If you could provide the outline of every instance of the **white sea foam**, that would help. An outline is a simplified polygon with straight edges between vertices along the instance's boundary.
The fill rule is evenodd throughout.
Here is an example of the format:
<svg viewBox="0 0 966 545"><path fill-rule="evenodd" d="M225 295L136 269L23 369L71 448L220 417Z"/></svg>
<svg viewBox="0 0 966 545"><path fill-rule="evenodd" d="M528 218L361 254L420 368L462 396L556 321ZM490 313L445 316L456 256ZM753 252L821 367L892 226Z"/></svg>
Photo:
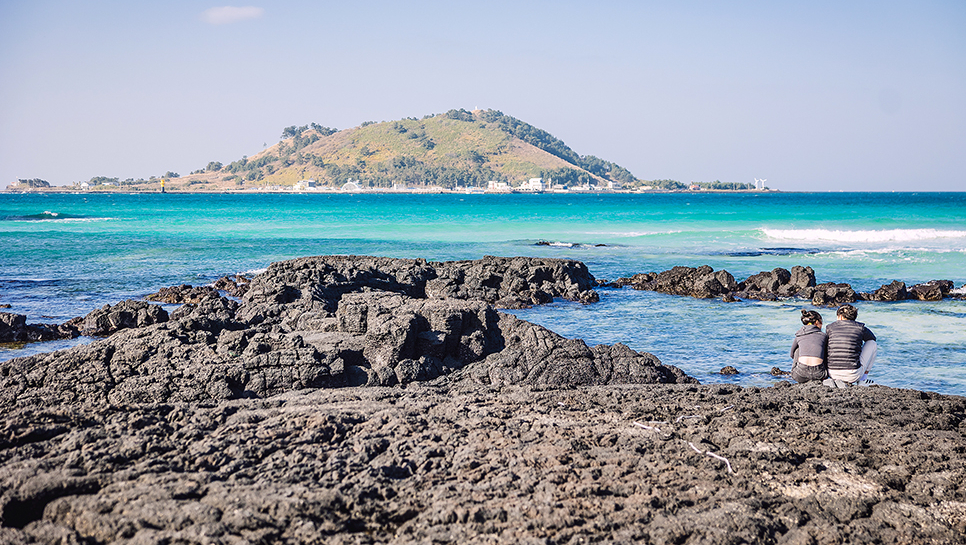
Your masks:
<svg viewBox="0 0 966 545"><path fill-rule="evenodd" d="M797 229L786 230L765 228L760 231L768 238L779 240L814 241L848 242L855 243L900 242L920 241L944 239L966 238L966 231L956 230L921 229L865 230L855 230Z"/></svg>

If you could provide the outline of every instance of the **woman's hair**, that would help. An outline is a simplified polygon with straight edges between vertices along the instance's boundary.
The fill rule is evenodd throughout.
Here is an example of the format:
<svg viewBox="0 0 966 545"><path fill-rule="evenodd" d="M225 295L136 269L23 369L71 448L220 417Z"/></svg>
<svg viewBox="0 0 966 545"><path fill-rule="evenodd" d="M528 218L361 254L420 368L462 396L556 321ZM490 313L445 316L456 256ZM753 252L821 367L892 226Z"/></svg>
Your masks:
<svg viewBox="0 0 966 545"><path fill-rule="evenodd" d="M858 310L854 306L847 304L840 306L837 311L836 315L848 320L856 320L858 314Z"/></svg>
<svg viewBox="0 0 966 545"><path fill-rule="evenodd" d="M801 320L804 325L814 324L823 322L821 315L817 311L811 310L806 310L804 309L800 311L802 312Z"/></svg>

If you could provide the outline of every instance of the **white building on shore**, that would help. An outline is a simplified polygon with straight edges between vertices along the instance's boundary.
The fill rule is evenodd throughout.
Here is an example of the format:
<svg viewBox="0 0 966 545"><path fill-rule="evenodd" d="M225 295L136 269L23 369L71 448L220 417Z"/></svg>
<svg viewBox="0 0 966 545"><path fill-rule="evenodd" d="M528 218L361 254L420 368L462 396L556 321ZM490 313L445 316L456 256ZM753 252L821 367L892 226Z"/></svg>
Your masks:
<svg viewBox="0 0 966 545"><path fill-rule="evenodd" d="M513 191L513 189L507 182L501 181L488 181L487 186L487 192L495 192L508 193Z"/></svg>
<svg viewBox="0 0 966 545"><path fill-rule="evenodd" d="M537 192L541 192L545 190L545 185L542 178L532 178L520 186L521 191Z"/></svg>

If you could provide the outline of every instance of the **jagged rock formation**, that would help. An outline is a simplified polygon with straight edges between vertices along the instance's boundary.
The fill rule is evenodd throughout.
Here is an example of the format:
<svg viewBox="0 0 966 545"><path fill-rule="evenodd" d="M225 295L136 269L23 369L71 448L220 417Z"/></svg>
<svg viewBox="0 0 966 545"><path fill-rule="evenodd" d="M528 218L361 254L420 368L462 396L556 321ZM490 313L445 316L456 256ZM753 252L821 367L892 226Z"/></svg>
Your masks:
<svg viewBox="0 0 966 545"><path fill-rule="evenodd" d="M908 291L911 298L917 299L921 301L937 301L949 296L954 287L953 281L945 280L934 280L929 282L912 286Z"/></svg>
<svg viewBox="0 0 966 545"><path fill-rule="evenodd" d="M13 408L0 414L0 543L317 543L321 544L432 543L745 543L960 544L966 528L966 399L885 388L837 390L814 383L761 389L724 385L599 386L539 391L519 385L495 389L462 379L468 369L430 383L415 383L407 388L304 389L275 397L216 403L148 403L125 406L60 405Z"/></svg>
<svg viewBox="0 0 966 545"><path fill-rule="evenodd" d="M917 299L923 301L937 301L947 297L963 297L953 291L954 285L950 280L938 280L916 285L907 290L904 282L894 281L870 293L858 293L849 284L831 282L816 284L814 269L810 267L794 266L791 271L781 268L760 272L738 283L726 270L716 271L711 267L706 265L697 268L680 266L658 273L640 273L611 282L600 282L605 287L623 287L705 299L719 297L728 302L749 299L772 301L794 297L810 300L814 306L837 306L862 300L881 301L898 301L908 299Z"/></svg>
<svg viewBox="0 0 966 545"><path fill-rule="evenodd" d="M884 388L829 389L817 383L761 389L724 385L701 386L678 370L621 345L589 347L495 310L488 301L525 305L551 296L593 301L592 276L577 262L487 258L478 262L439 263L359 257L319 257L276 264L254 279L240 302L211 291L163 319L140 305L120 303L91 318L91 324L128 325L98 342L65 351L0 363L0 544L271 543L575 543L595 541L657 543L962 543L966 522L966 398ZM678 274L713 292L707 275ZM775 290L764 275L752 285Z"/></svg>
<svg viewBox="0 0 966 545"><path fill-rule="evenodd" d="M488 302L517 305L562 296L577 300L595 300L593 280L582 263L560 260L487 258L477 261L437 263L387 258L328 256L275 263L254 279L241 303L209 291L198 303L184 305L169 316L157 305L129 301L94 312L79 325L84 332L111 336L103 341L65 351L0 363L0 407L50 402L122 404L156 402L197 402L272 396L292 389L355 386L388 386L430 380L474 364L470 378L486 385L525 384L541 387L618 383L696 382L676 368L662 365L654 355L638 353L622 345L588 347L583 341L566 339L544 328L496 311Z"/></svg>
<svg viewBox="0 0 966 545"><path fill-rule="evenodd" d="M219 292L224 292L225 295L238 298L247 293L251 279L242 275L221 277L209 286L193 286L185 284L176 286L162 288L158 291L146 296L146 300L170 304L196 304L201 300Z"/></svg>

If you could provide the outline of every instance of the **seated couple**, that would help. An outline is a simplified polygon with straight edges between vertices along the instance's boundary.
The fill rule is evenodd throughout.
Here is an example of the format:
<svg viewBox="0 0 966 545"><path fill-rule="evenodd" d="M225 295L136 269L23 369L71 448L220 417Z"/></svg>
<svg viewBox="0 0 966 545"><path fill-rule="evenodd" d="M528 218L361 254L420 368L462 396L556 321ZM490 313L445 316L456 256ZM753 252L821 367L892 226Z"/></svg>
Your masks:
<svg viewBox="0 0 966 545"><path fill-rule="evenodd" d="M854 306L845 304L836 311L837 320L826 327L826 332L822 331L823 319L817 311L803 310L801 320L804 325L796 334L791 349L791 356L793 360L791 375L799 383L818 380L829 386L844 388L853 385L869 386L873 382L867 377L877 354L876 336L862 323L855 321L859 312Z"/></svg>

